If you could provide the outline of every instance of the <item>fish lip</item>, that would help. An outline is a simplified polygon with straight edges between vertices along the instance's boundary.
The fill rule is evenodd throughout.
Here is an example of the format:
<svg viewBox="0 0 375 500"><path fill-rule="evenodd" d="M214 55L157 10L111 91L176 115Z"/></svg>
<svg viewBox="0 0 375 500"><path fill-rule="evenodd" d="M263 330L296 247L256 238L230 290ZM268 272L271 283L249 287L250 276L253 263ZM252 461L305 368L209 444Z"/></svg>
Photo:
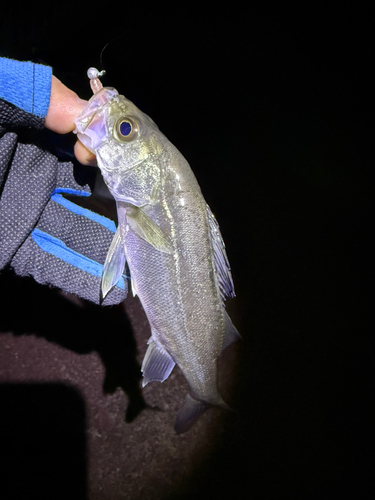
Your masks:
<svg viewBox="0 0 375 500"><path fill-rule="evenodd" d="M112 87L103 87L89 99L88 104L74 120L76 127L73 132L77 134L85 132L92 122L96 114L101 110L118 94L117 90Z"/></svg>

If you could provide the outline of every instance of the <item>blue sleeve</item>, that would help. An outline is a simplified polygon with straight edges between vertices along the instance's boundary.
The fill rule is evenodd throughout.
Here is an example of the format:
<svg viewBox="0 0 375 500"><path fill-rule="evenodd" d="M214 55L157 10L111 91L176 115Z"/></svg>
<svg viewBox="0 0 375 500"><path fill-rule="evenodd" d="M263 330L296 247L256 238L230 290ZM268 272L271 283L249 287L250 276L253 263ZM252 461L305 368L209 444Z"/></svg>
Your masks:
<svg viewBox="0 0 375 500"><path fill-rule="evenodd" d="M50 67L30 62L22 62L6 58L0 58L0 98L11 103L21 109L27 112L42 118L46 116L48 110L50 98L52 69Z"/></svg>

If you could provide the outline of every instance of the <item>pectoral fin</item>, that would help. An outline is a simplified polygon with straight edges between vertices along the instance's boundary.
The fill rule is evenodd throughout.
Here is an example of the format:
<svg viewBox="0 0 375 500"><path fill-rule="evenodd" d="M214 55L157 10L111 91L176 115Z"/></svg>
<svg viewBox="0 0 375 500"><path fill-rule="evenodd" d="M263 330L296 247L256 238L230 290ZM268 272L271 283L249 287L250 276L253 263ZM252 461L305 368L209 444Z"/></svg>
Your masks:
<svg viewBox="0 0 375 500"><path fill-rule="evenodd" d="M136 286L135 285L134 280L131 279L131 286L133 297L137 296Z"/></svg>
<svg viewBox="0 0 375 500"><path fill-rule="evenodd" d="M163 348L156 344L152 337L149 339L149 345L144 358L141 369L143 373L143 380L142 384L143 388L149 381L158 381L162 382L167 379L175 365L175 363L167 352Z"/></svg>
<svg viewBox="0 0 375 500"><path fill-rule="evenodd" d="M127 208L126 213L128 223L131 229L140 237L146 241L159 251L167 253L171 253L172 249L172 245L168 238L154 221L139 208L134 206L135 207Z"/></svg>
<svg viewBox="0 0 375 500"><path fill-rule="evenodd" d="M116 232L111 243L110 247L105 260L102 278L101 286L101 290L103 299L104 299L113 286L118 282L122 275L124 270L126 259L124 250L121 239L120 232L120 228L118 227Z"/></svg>

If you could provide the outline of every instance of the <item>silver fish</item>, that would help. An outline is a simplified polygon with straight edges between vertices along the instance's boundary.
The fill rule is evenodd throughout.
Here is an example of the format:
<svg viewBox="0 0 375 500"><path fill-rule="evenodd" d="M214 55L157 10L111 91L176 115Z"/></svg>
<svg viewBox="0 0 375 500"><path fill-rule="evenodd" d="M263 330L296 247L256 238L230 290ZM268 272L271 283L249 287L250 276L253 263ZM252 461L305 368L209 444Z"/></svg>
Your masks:
<svg viewBox="0 0 375 500"><path fill-rule="evenodd" d="M94 94L76 121L76 132L81 142L96 155L99 168L110 191L117 203L118 227L105 262L102 280L103 298L121 277L126 261L130 270L133 292L138 295L151 326L151 335L142 365L143 386L152 381L164 381L177 363L188 382L190 390L177 417L174 429L179 433L186 432L209 406L227 408L217 389L217 358L222 350L240 337L225 310L224 299L235 295L232 278L223 240L215 218L203 197L196 179L186 160L161 132L154 121L113 88L102 88L97 70L91 68L88 73Z"/></svg>

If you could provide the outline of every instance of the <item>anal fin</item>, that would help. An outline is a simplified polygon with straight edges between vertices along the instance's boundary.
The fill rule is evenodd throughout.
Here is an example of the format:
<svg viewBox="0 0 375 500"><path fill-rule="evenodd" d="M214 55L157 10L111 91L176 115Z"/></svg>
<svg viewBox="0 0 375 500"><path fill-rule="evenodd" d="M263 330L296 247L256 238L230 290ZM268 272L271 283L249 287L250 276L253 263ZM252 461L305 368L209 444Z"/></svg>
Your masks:
<svg viewBox="0 0 375 500"><path fill-rule="evenodd" d="M143 387L148 383L152 381L158 381L162 382L167 379L176 364L171 357L163 348L156 344L152 337L149 339L149 346L146 352L142 365L141 370L143 373L143 380L142 385Z"/></svg>

